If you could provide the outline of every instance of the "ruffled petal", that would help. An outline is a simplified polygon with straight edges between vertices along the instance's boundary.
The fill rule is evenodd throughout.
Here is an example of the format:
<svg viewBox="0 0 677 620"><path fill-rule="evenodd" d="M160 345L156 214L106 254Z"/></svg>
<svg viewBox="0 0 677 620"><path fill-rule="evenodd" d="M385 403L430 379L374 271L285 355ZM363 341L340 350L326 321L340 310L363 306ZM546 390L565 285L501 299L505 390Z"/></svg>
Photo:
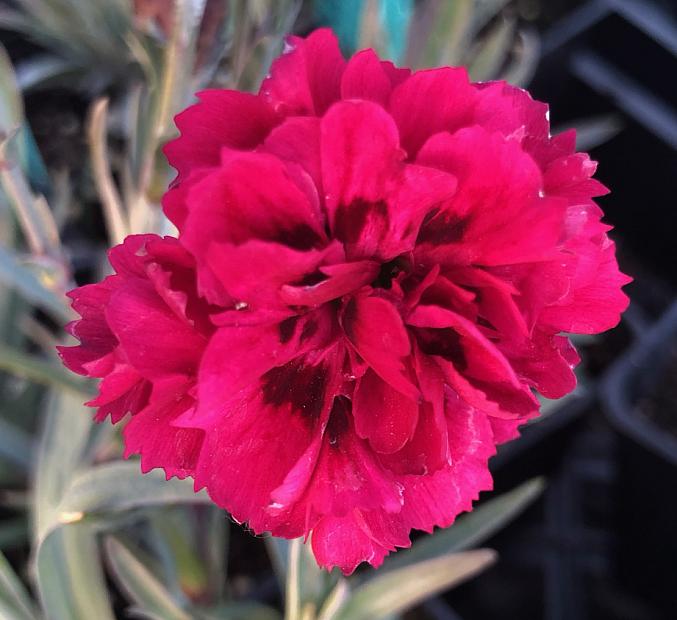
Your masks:
<svg viewBox="0 0 677 620"><path fill-rule="evenodd" d="M296 313L289 301L289 288L302 288L304 283L327 263L331 263L343 256L343 249L336 240L321 250L314 249L306 251L292 249L282 244L254 240L238 245L223 243L212 243L205 252L205 273L209 273L211 277L200 282L202 294L211 301L226 307L233 306L236 310L223 312L214 317L215 323L224 325L242 322L257 323L260 316L284 317Z"/></svg>
<svg viewBox="0 0 677 620"><path fill-rule="evenodd" d="M371 448L379 453L390 454L399 450L412 438L418 422L419 414L418 402L402 394L380 378L374 371L368 370L356 384L353 405L356 432L359 437L369 440Z"/></svg>
<svg viewBox="0 0 677 620"><path fill-rule="evenodd" d="M310 276L310 283L303 283L296 285L284 285L281 290L281 298L290 305L299 306L315 306L338 298L372 282L379 273L380 265L375 261L366 260L325 266L320 266L316 277ZM319 282L313 282L316 278Z"/></svg>
<svg viewBox="0 0 677 620"><path fill-rule="evenodd" d="M448 393L446 407L451 458L451 464L429 476L410 476L405 479L405 501L401 516L411 528L432 532L434 527L447 527L452 524L459 513L472 509L472 502L477 500L481 491L491 490L493 483L487 466L488 460L495 452L492 428L486 415L462 402L453 393Z"/></svg>
<svg viewBox="0 0 677 620"><path fill-rule="evenodd" d="M498 134L491 134L481 127L473 127L450 134L438 134L430 139L421 150L417 161L426 165L440 167L455 175L459 183L457 193L424 223L418 238L421 256L427 256L427 260L450 264L470 264L493 265L545 260L556 256L558 243L563 232L566 204L564 200L542 198L543 178L538 166L514 141L507 140Z"/></svg>
<svg viewBox="0 0 677 620"><path fill-rule="evenodd" d="M272 108L262 98L249 94L228 90L212 89L198 93L199 103L189 107L174 118L181 136L167 143L163 150L169 162L179 172L175 184L184 180L193 170L219 166L221 150L224 146L236 149L249 150L254 148L262 142L279 120Z"/></svg>
<svg viewBox="0 0 677 620"><path fill-rule="evenodd" d="M538 402L526 386L520 382L509 362L496 346L485 337L472 322L451 311L435 306L419 306L407 319L408 324L415 328L418 344L423 352L437 358L448 382L466 402L481 410L499 417L513 417L527 415L538 408Z"/></svg>
<svg viewBox="0 0 677 620"><path fill-rule="evenodd" d="M564 136L564 140L551 143L549 136L548 106L544 103L534 100L527 91L501 81L496 81L475 85L479 92L473 112L472 124L477 123L490 132L499 131L505 137L516 141L543 166L560 151L561 147L570 145L570 135Z"/></svg>
<svg viewBox="0 0 677 620"><path fill-rule="evenodd" d="M271 132L259 150L274 155L282 160L300 166L310 177L319 196L323 196L320 157L320 120L314 117L289 117Z"/></svg>
<svg viewBox="0 0 677 620"><path fill-rule="evenodd" d="M134 369L130 365L120 364L109 374L103 380L99 386L98 396L87 402L86 406L97 407L95 418L96 422L101 422L110 416L111 422L116 423L123 419L127 414L134 414L146 407L152 388L152 384L146 380Z"/></svg>
<svg viewBox="0 0 677 620"><path fill-rule="evenodd" d="M194 185L187 196L188 216L181 232L181 243L198 257L210 243L223 242L238 244L254 239L278 242L294 248L304 250L319 246L326 241L319 214L313 207L306 195L292 180L284 164L278 159L266 154L245 154L228 159L226 164ZM210 222L206 228L203 222Z"/></svg>
<svg viewBox="0 0 677 620"><path fill-rule="evenodd" d="M349 61L343 74L341 84L341 99L360 99L373 101L382 105L387 106L393 86L389 75L381 62L373 50L367 49L356 53Z"/></svg>
<svg viewBox="0 0 677 620"><path fill-rule="evenodd" d="M346 63L341 54L336 36L328 29L317 29L306 38L291 36L287 38L285 52L273 62L269 77L263 81L260 91L260 97L269 103L278 113L286 115L300 115L307 114L321 116L331 104L339 99L341 79Z"/></svg>
<svg viewBox="0 0 677 620"><path fill-rule="evenodd" d="M199 377L197 410L180 419L180 426L205 429L206 437L195 474L196 486L206 487L214 501L225 508L240 522L246 521L256 533L273 529L279 520L267 510L272 501L271 496L306 452L325 425L337 386L335 381L340 360L336 349L322 344L326 334L310 327L312 318L298 320L294 327L282 326L263 328L222 328L216 333L205 354ZM291 535L298 536L303 532L297 530Z"/></svg>
<svg viewBox="0 0 677 620"><path fill-rule="evenodd" d="M123 431L125 446L125 459L134 454L141 454L141 468L144 473L158 467L165 471L167 479L172 477L185 478L193 475L204 437L204 431L199 429L182 428L173 426L173 421L195 405L194 398L187 393L191 390L191 383L182 378L175 378L156 384L148 405L133 415Z"/></svg>
<svg viewBox="0 0 677 620"><path fill-rule="evenodd" d="M73 309L81 315L80 319L69 324L68 329L69 333L79 340L80 344L73 346L62 346L58 347L59 354L65 365L72 371L82 375L100 377L105 376L111 369L115 359L110 355L117 346L118 342L105 321L104 310L109 303L111 294L115 290L117 281L115 277L108 277L100 283L84 286L74 290L68 294L72 301Z"/></svg>
<svg viewBox="0 0 677 620"><path fill-rule="evenodd" d="M383 108L371 102L343 102L333 106L322 121L321 134L322 171L329 221L333 235L344 243L347 257L352 260L370 258L388 260L412 249L423 218L434 205L453 195L457 182L452 176L438 170L420 166L405 166L402 162L405 153L399 148L397 127Z"/></svg>
<svg viewBox="0 0 677 620"><path fill-rule="evenodd" d="M390 469L397 474L429 475L449 464L450 459L449 448L448 427L445 412L444 376L439 367L430 357L424 354L415 345L414 350L414 365L419 386L422 396L422 401L419 406L417 423L412 438L396 454L380 455L380 460Z"/></svg>
<svg viewBox="0 0 677 620"><path fill-rule="evenodd" d="M475 89L469 82L467 72L464 68L448 68L443 68L418 71L400 84L393 92L390 99L390 111L399 129L402 145L410 159L414 159L418 151L428 138L439 132L452 132L464 126L471 124L473 112L478 98Z"/></svg>
<svg viewBox="0 0 677 620"><path fill-rule="evenodd" d="M555 335L550 335L540 330L534 332L532 336L518 345L499 347L510 360L511 364L520 377L540 392L544 397L553 399L560 398L575 389L577 381L573 369L580 359L567 338Z"/></svg>
<svg viewBox="0 0 677 620"><path fill-rule="evenodd" d="M357 297L347 304L343 318L343 326L347 337L358 353L381 378L404 395L417 401L420 393L408 376L403 360L412 352L408 334L401 317L392 303L380 297Z"/></svg>
<svg viewBox="0 0 677 620"><path fill-rule="evenodd" d="M632 280L620 271L616 260L614 243L605 236L600 248L595 249L586 254L584 250L580 255L575 275L570 285L570 292L558 302L544 309L541 314L540 319L543 324L551 326L555 330L573 333L593 334L605 331L617 325L621 314L629 306L629 297L620 289Z"/></svg>
<svg viewBox="0 0 677 620"><path fill-rule="evenodd" d="M157 294L153 286L149 282L135 279L127 282L113 294L105 312L106 319L131 365L146 377L151 378L165 374L194 374L206 341L204 337L177 317Z"/></svg>
<svg viewBox="0 0 677 620"><path fill-rule="evenodd" d="M486 461L495 453L492 428L486 415L466 405L450 394L446 407L452 458L451 464L431 475L419 476L405 476L398 478L404 489L404 501L400 511L392 514L382 511L354 510L341 517L324 517L313 527L311 540L314 553L319 564L327 568L338 566L346 574L351 574L358 564L365 561L376 567L380 566L385 556L399 547L409 547L411 543L409 538L410 530L416 529L432 532L434 527L449 527L460 512L469 510L481 491L493 488Z"/></svg>
<svg viewBox="0 0 677 620"><path fill-rule="evenodd" d="M313 529L311 541L313 552L320 566L330 570L335 566L340 568L345 575L350 575L360 563L367 562L376 568L382 564L385 556L398 547L408 547L412 544L409 538L409 530L397 519L393 519L379 511L363 511L357 509L342 517L323 517Z"/></svg>

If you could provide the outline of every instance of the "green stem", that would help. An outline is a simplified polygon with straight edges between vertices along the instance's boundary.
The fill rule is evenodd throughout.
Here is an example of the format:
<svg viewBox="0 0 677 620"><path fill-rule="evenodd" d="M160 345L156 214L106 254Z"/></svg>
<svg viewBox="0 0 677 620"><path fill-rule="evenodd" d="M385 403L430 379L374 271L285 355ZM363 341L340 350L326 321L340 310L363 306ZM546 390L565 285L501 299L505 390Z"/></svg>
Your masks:
<svg viewBox="0 0 677 620"><path fill-rule="evenodd" d="M303 541L299 538L291 541L289 545L289 552L285 593L285 620L301 620L300 580L300 565Z"/></svg>

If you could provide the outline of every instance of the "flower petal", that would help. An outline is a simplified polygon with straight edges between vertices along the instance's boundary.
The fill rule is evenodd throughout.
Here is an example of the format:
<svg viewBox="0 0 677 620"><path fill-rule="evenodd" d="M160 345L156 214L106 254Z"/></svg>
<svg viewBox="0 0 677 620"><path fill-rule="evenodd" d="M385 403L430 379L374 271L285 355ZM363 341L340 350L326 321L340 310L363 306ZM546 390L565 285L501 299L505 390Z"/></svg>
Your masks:
<svg viewBox="0 0 677 620"><path fill-rule="evenodd" d="M371 370L367 370L364 376L358 380L355 390L353 405L353 412L355 420L355 429L358 436L369 441L371 448L379 453L390 454L399 450L412 438L417 425L419 414L419 406L417 402L397 391Z"/></svg>
<svg viewBox="0 0 677 620"><path fill-rule="evenodd" d="M245 154L232 158L222 167L192 186L187 198L189 213L181 233L181 241L196 257L211 242L223 242L240 244L251 239L274 241L299 249L309 249L323 243L324 236L318 214L313 208L304 192L292 181L286 168L280 160L267 154ZM205 230L204 222L210 222L209 227Z"/></svg>
<svg viewBox="0 0 677 620"><path fill-rule="evenodd" d="M380 297L357 297L350 301L346 307L343 318L343 327L348 338L359 354L380 377L405 396L417 400L419 396L419 391L407 376L403 360L412 352L408 334L401 317L392 303Z"/></svg>
<svg viewBox="0 0 677 620"><path fill-rule="evenodd" d="M469 82L466 68L442 68L417 71L395 88L390 99L390 111L399 129L402 145L410 159L415 159L418 151L427 139L434 134L442 131L451 132L471 123L477 96L475 88Z"/></svg>
<svg viewBox="0 0 677 620"><path fill-rule="evenodd" d="M270 530L277 521L266 509L271 501L271 493L282 484L289 471L293 469L325 425L336 387L337 365L341 363L335 348L327 346L325 329L313 323L318 317L306 315L291 326L282 324L263 328L222 328L216 332L204 356L199 376L197 409L179 420L181 426L206 430L206 437L195 475L196 485L206 487L214 501L228 510L239 521L247 521L256 532Z"/></svg>
<svg viewBox="0 0 677 620"><path fill-rule="evenodd" d="M186 109L175 117L175 122L182 135L166 144L163 150L171 165L177 169L178 176L175 182L183 181L192 170L219 166L221 149L225 146L237 149L249 150L260 144L279 120L272 108L260 97L236 91L215 89L203 91L197 94L200 102Z"/></svg>
<svg viewBox="0 0 677 620"><path fill-rule="evenodd" d="M311 541L313 552L319 564L329 570L336 566L346 575L350 575L361 562L368 562L375 568L379 567L388 553L399 547L408 547L412 544L409 539L409 532L398 519L394 519L378 511L369 511L355 510L342 517L327 516L320 520L313 530Z"/></svg>
<svg viewBox="0 0 677 620"><path fill-rule="evenodd" d="M286 51L273 62L269 77L262 82L259 96L270 103L276 111L286 115L312 114L321 116L332 103L340 98L340 88L341 78L346 64L341 54L336 36L328 29L317 29L306 38L291 36L286 39Z"/></svg>
<svg viewBox="0 0 677 620"><path fill-rule="evenodd" d="M206 341L203 336L190 327L169 309L150 283L136 278L127 282L113 294L105 312L106 319L131 364L144 376L150 378L167 373L194 374Z"/></svg>
<svg viewBox="0 0 677 620"><path fill-rule="evenodd" d="M187 410L194 406L194 399L188 395L191 385L182 378L176 378L156 385L150 403L146 407L134 414L125 427L123 433L125 444L125 459L134 454L141 454L141 468L144 473L156 468L163 468L168 479L173 476L183 478L193 475L204 436L204 430L175 427L171 423Z"/></svg>
<svg viewBox="0 0 677 620"><path fill-rule="evenodd" d="M320 120L314 117L289 117L280 125L272 130L259 150L271 154L281 159L301 166L311 178L319 195L323 195L320 162Z"/></svg>
<svg viewBox="0 0 677 620"><path fill-rule="evenodd" d="M473 323L453 312L436 306L419 306L407 319L407 323L417 328L416 333L418 344L423 352L437 358L450 385L470 404L499 417L513 417L528 414L538 408L538 403L527 387L520 382L509 362L493 343L483 336Z"/></svg>
<svg viewBox="0 0 677 620"><path fill-rule="evenodd" d="M344 242L347 257L352 260L370 258L386 261L412 249L421 223L427 212L439 202L452 196L456 188L456 181L453 176L427 167L402 164L403 152L399 147L397 128L384 109L372 102L355 102L342 102L333 106L322 120L321 137L322 171L330 226L334 236Z"/></svg>
<svg viewBox="0 0 677 620"><path fill-rule="evenodd" d="M449 264L467 264L498 265L554 258L564 227L566 203L563 199L542 197L543 180L541 172L533 159L522 150L517 142L508 140L497 133L491 134L478 126L461 130L453 134L436 134L422 148L417 161L426 165L440 167L456 176L459 184L456 194L440 207L439 211L424 223L418 238L419 244L429 244L427 259Z"/></svg>
<svg viewBox="0 0 677 620"><path fill-rule="evenodd" d="M324 266L319 268L319 282L313 284L285 285L281 287L281 297L286 304L293 305L312 306L321 304L338 298L372 282L379 273L380 265L374 261L365 260Z"/></svg>
<svg viewBox="0 0 677 620"><path fill-rule="evenodd" d="M357 99L370 100L386 106L392 90L391 80L383 65L372 49L366 49L355 54L349 61L343 74L341 84L341 99Z"/></svg>

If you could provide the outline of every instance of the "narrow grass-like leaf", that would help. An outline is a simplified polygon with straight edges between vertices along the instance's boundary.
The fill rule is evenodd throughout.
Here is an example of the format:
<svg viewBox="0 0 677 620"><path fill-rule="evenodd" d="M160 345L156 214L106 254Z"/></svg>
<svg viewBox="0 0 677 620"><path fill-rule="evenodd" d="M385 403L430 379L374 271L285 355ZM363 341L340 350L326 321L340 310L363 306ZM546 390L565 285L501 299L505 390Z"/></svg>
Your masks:
<svg viewBox="0 0 677 620"><path fill-rule="evenodd" d="M289 557L289 551L290 541L279 537L268 536L264 538L270 560L281 587L284 588L286 582Z"/></svg>
<svg viewBox="0 0 677 620"><path fill-rule="evenodd" d="M514 38L516 26L515 20L506 18L498 21L483 40L472 56L468 69L471 79L475 81L483 81L496 78L507 58Z"/></svg>
<svg viewBox="0 0 677 620"><path fill-rule="evenodd" d="M82 398L65 391L53 391L50 395L46 411L46 418L38 450L34 484L33 504L36 544L41 540L39 533L49 528L55 517L55 512L65 493L77 468L83 465L83 457L93 423L91 411L82 405Z"/></svg>
<svg viewBox="0 0 677 620"><path fill-rule="evenodd" d="M50 289L35 273L22 264L9 252L0 245L0 282L16 290L23 298L54 316L61 324L72 320L73 314L66 302L66 298Z"/></svg>
<svg viewBox="0 0 677 620"><path fill-rule="evenodd" d="M65 523L79 515L83 518L94 514L121 512L142 507L184 503L211 503L205 491L194 493L192 481L175 479L167 480L162 470L153 470L145 474L140 473L139 463L135 461L117 461L91 467L75 476L58 507L58 522Z"/></svg>
<svg viewBox="0 0 677 620"><path fill-rule="evenodd" d="M115 620L110 602L100 559L96 538L90 527L85 524L76 524L54 532L38 548L35 558L35 573L42 606L49 620Z"/></svg>
<svg viewBox="0 0 677 620"><path fill-rule="evenodd" d="M336 585L326 598L318 616L318 620L331 620L336 617L336 616L344 605L346 605L350 595L350 587L348 579L339 579Z"/></svg>
<svg viewBox="0 0 677 620"><path fill-rule="evenodd" d="M327 595L334 587L339 578L337 571L329 573L319 567L312 553L309 542L304 544L302 539L295 539L289 543L286 566L285 615L286 620L298 620L305 619L310 612L314 616Z"/></svg>
<svg viewBox="0 0 677 620"><path fill-rule="evenodd" d="M16 67L16 77L19 88L24 92L54 84L58 84L62 85L76 75L81 68L74 64L72 61L49 54L43 54L21 61Z"/></svg>
<svg viewBox="0 0 677 620"><path fill-rule="evenodd" d="M228 565L228 550L230 538L230 523L224 511L215 506L207 508L207 522L204 529L202 543L205 548L205 564L210 584L210 591L215 600L219 600L223 597Z"/></svg>
<svg viewBox="0 0 677 620"><path fill-rule="evenodd" d="M18 129L23 124L23 105L20 97L12 64L4 47L0 45L0 134L4 134L2 137L6 138L10 132Z"/></svg>
<svg viewBox="0 0 677 620"><path fill-rule="evenodd" d="M3 554L0 551L0 618L3 620L34 620L37 616L34 606L29 596L27 591Z"/></svg>
<svg viewBox="0 0 677 620"><path fill-rule="evenodd" d="M111 610L95 537L91 527L87 524L75 523L66 527L54 527L61 516L59 507L77 470L87 465L86 448L92 425L92 415L82 404L81 398L64 391L51 393L47 408L47 416L38 451L33 494L34 552L34 573L43 608L47 611L48 620L113 620L114 616Z"/></svg>
<svg viewBox="0 0 677 620"><path fill-rule="evenodd" d="M121 243L129 232L127 220L123 205L113 180L108 155L107 138L107 116L108 100L100 97L91 107L88 123L88 138L93 176L101 202L108 235L111 245Z"/></svg>
<svg viewBox="0 0 677 620"><path fill-rule="evenodd" d="M9 138L0 141L0 159L2 163L0 170L0 184L16 214L24 236L31 251L37 255L48 255L55 259L59 259L61 255L60 241L56 223L44 197L34 195L20 166L20 160L13 155L11 145L17 136L13 135Z"/></svg>
<svg viewBox="0 0 677 620"><path fill-rule="evenodd" d="M302 549L304 543L299 539L295 539L290 542L289 547L286 573L287 577L285 593L285 620L302 620L301 576Z"/></svg>
<svg viewBox="0 0 677 620"><path fill-rule="evenodd" d="M9 139L13 134L9 147L10 159L15 160L19 163L23 171L29 178L33 186L44 192L49 188L49 180L45 165L38 151L34 137L24 116L24 110L20 92L20 84L11 62L4 48L0 44L0 139ZM0 24L2 24L2 15L0 10Z"/></svg>
<svg viewBox="0 0 677 620"><path fill-rule="evenodd" d="M133 552L129 547L113 537L108 537L105 542L105 549L111 571L117 582L126 595L130 602L135 603L135 609L143 613L148 612L166 620L191 620L191 616L183 608L187 601L177 601L149 569L147 563L143 562L138 553Z"/></svg>
<svg viewBox="0 0 677 620"><path fill-rule="evenodd" d="M150 185L159 143L165 137L173 116L183 105L190 94L186 82L190 77L194 54L194 45L199 29L199 15L193 13L189 0L175 0L173 8L171 30L167 41L161 53L151 55L145 68L149 76L148 100L141 107L142 113L138 119L135 142L137 148L131 160L134 183L137 195L131 205L129 215L133 231L136 231L136 223L142 221L145 196Z"/></svg>
<svg viewBox="0 0 677 620"><path fill-rule="evenodd" d="M475 0L433 0L427 4L427 10L420 12L420 16L412 24L409 39L408 63L418 68L459 64L467 45L473 23L475 4Z"/></svg>
<svg viewBox="0 0 677 620"><path fill-rule="evenodd" d="M16 213L29 246L35 252L40 254L49 253L56 257L59 249L58 233L49 209L39 199L33 196L26 178L29 161L29 148L35 150L35 145L24 119L23 105L12 64L4 48L0 44L0 164L0 185ZM34 163L39 168L37 177L44 175L44 169L39 158Z"/></svg>
<svg viewBox="0 0 677 620"><path fill-rule="evenodd" d="M187 506L161 507L149 512L149 533L160 557L163 558L168 579L163 580L172 592L185 592L192 599L204 599L208 596L209 586L209 575L202 558L199 536L202 530L202 524L198 525L195 505ZM207 543L216 546L220 541L216 539Z"/></svg>
<svg viewBox="0 0 677 620"><path fill-rule="evenodd" d="M455 524L446 529L436 531L433 535L424 537L416 541L410 549L402 550L386 559L380 571L384 572L409 566L418 562L436 558L446 553L464 550L482 542L498 531L527 507L544 489L544 479L538 478L529 481L510 491L477 507L471 512L461 516Z"/></svg>
<svg viewBox="0 0 677 620"><path fill-rule="evenodd" d="M360 33L359 48L374 47L381 57L399 63L403 61L407 40L407 35L413 9L413 0L363 0L360 18Z"/></svg>
<svg viewBox="0 0 677 620"><path fill-rule="evenodd" d="M81 380L54 363L46 361L38 356L26 354L15 348L0 343L0 369L18 375L47 386L52 386L71 391L80 398L87 399L92 396L93 392L89 387L87 383Z"/></svg>
<svg viewBox="0 0 677 620"><path fill-rule="evenodd" d="M395 570L382 573L355 589L352 595L334 616L332 620L378 620L391 614L404 612L423 600L434 594L450 588L474 576L495 562L497 556L493 550L487 549L476 550L443 555L434 559L426 560Z"/></svg>
<svg viewBox="0 0 677 620"><path fill-rule="evenodd" d="M603 144L612 139L625 128L625 124L622 118L617 114L605 114L592 117L577 119L568 123L568 126L576 128L576 148L580 151L589 151ZM559 133L563 128L557 128L553 130L553 134Z"/></svg>
<svg viewBox="0 0 677 620"><path fill-rule="evenodd" d="M475 4L472 33L472 37L481 30L503 10L512 0L475 0Z"/></svg>
<svg viewBox="0 0 677 620"><path fill-rule="evenodd" d="M522 87L526 87L531 80L537 68L540 57L541 42L540 37L534 29L522 28L518 33L517 38L518 44L515 48L512 61L506 69L501 78L512 84Z"/></svg>

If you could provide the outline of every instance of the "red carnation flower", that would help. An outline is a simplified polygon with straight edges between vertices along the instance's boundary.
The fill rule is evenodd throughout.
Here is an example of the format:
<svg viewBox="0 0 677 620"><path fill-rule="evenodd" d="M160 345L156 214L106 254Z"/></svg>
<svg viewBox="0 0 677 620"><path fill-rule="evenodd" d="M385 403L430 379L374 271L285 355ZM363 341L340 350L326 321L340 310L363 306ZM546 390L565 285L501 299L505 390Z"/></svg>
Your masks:
<svg viewBox="0 0 677 620"><path fill-rule="evenodd" d="M96 419L101 422L109 415L115 424L128 413L133 414L124 431L126 454L141 453L143 472L158 467L164 468L168 476L186 477L193 474L203 436L202 430L177 427L173 422L178 416L194 408L196 376L201 356L214 329L209 320L209 306L197 295L193 259L174 238L135 234L110 251L109 259L116 273L97 284L83 286L70 293L74 309L83 317L67 326L67 330L81 342L79 346L58 348L64 363L73 371L86 376L103 378L96 398L87 404L98 408Z"/></svg>
<svg viewBox="0 0 677 620"><path fill-rule="evenodd" d="M318 563L350 572L363 560L377 567L389 551L409 545L410 530L449 526L492 482L486 465L497 444L517 436L517 426L538 413L535 391L554 399L574 389L577 354L563 332L596 333L614 326L628 303L610 239L593 198L607 192L592 176L596 165L584 154L574 152L574 132L550 138L546 106L506 83L471 84L464 69L445 68L411 73L380 60L368 49L345 62L330 31L318 30L305 39L290 37L288 51L276 60L258 95L216 90L200 93L200 102L176 117L181 136L165 148L178 175L163 204L179 231L179 241L134 239L111 253L118 276L72 293L83 319L72 330L82 344L64 355L72 369L103 378L98 415L133 413L126 432L127 452L141 452L144 467L163 466L169 475L193 475L197 487L206 487L214 501L256 531L291 538L310 534ZM134 268L116 264L124 254Z"/></svg>

